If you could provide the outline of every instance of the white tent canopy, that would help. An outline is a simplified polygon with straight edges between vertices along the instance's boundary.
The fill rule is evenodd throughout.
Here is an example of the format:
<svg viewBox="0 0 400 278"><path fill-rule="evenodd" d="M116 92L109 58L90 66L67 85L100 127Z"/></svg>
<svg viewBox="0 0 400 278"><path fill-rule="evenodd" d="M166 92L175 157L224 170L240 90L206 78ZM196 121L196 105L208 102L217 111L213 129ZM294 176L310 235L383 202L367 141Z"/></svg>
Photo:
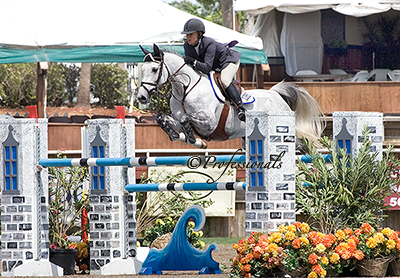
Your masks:
<svg viewBox="0 0 400 278"><path fill-rule="evenodd" d="M400 1L379 1L347 0L277 0L273 1L267 0L234 0L234 9L237 11L246 11L250 14L258 17L252 32L252 35L261 37L264 42L264 51L268 57L279 57L283 55L285 58L286 71L288 75L293 75L299 70L313 70L321 74L323 47L322 38L320 33L321 27L320 14L320 10L327 9L332 9L337 12L348 16L357 17L361 17L373 14L385 12L391 9L400 11ZM276 19L277 14L273 11L285 12L283 18Z"/></svg>
<svg viewBox="0 0 400 278"><path fill-rule="evenodd" d="M266 13L274 9L282 12L295 14L316 11L323 9L327 9L331 8L337 12L347 15L358 17L366 16L371 14L384 12L391 9L400 10L400 1L377 1L369 0L371 1L355 0L307 0L277 0L273 1L267 0L234 0L234 9L237 11L246 11L253 15L258 15Z"/></svg>
<svg viewBox="0 0 400 278"><path fill-rule="evenodd" d="M0 0L0 54L0 63L9 62L22 62L34 59L38 61L68 61L81 59L83 62L107 60L111 62L125 59L131 62L129 55L139 55L140 49L136 46L140 43L177 43L182 47L183 37L180 33L186 21L194 16L179 10L159 0L115 0L111 1L81 0L58 1L50 0ZM262 40L257 37L248 36L213 23L203 20L206 27L206 35L222 42L239 41L238 47L253 50L259 50L263 48ZM21 59L23 55L30 55L34 58Z"/></svg>

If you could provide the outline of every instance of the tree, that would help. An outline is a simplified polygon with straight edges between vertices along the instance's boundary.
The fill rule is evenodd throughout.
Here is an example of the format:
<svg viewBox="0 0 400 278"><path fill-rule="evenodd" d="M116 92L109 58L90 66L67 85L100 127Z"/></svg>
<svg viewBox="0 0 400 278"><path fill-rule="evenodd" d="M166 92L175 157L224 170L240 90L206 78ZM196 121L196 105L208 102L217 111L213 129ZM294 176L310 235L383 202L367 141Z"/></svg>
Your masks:
<svg viewBox="0 0 400 278"><path fill-rule="evenodd" d="M91 108L90 103L90 88L91 72L92 64L90 63L82 63L80 76L79 80L78 97L76 105L75 104L76 107Z"/></svg>

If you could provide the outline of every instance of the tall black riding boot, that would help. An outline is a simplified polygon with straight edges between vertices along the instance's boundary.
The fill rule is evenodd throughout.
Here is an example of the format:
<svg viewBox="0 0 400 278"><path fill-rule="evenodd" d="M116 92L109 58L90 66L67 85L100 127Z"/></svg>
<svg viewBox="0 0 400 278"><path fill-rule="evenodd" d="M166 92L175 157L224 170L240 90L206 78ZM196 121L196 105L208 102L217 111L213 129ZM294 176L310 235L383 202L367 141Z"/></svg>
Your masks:
<svg viewBox="0 0 400 278"><path fill-rule="evenodd" d="M238 116L239 120L244 121L245 121L245 109L242 102L241 97L238 91L232 82L226 89L226 91L230 99L235 103L238 108Z"/></svg>

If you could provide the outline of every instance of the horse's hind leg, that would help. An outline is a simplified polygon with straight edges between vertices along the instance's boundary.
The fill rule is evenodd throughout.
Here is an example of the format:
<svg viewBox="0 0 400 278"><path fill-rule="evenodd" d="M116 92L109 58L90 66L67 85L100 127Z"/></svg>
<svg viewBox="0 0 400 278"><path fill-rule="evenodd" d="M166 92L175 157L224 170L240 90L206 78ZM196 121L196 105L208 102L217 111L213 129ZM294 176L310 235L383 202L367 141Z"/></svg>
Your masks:
<svg viewBox="0 0 400 278"><path fill-rule="evenodd" d="M168 115L162 113L158 113L156 117L156 121L162 129L166 132L172 142L173 141L179 140L179 136L178 132L171 126L176 126L180 124L175 120L175 119Z"/></svg>

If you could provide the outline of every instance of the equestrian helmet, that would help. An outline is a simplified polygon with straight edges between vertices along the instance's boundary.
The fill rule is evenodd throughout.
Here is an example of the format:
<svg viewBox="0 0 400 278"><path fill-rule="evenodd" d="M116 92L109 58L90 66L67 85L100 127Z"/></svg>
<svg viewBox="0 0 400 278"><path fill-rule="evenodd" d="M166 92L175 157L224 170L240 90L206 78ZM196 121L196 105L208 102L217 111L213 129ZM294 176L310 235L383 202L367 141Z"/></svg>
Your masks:
<svg viewBox="0 0 400 278"><path fill-rule="evenodd" d="M200 31L200 32L205 33L205 27L202 21L198 19L194 18L187 21L184 26L184 30L180 33L183 34L189 34Z"/></svg>

